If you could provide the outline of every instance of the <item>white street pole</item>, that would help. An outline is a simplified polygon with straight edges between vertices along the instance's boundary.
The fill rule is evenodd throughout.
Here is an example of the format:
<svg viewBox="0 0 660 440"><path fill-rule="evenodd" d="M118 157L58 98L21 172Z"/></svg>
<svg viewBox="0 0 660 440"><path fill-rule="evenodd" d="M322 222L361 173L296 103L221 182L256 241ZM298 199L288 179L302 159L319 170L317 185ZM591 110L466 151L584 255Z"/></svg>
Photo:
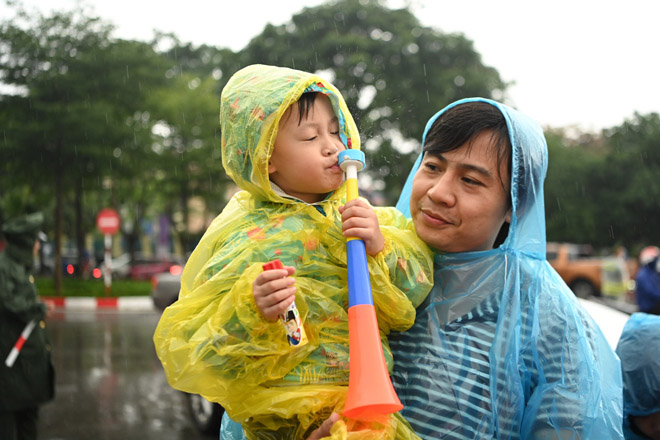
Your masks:
<svg viewBox="0 0 660 440"><path fill-rule="evenodd" d="M111 286L111 262L112 258L111 256L112 234L105 234L104 240L105 246L104 269L104 280L106 296L110 294Z"/></svg>

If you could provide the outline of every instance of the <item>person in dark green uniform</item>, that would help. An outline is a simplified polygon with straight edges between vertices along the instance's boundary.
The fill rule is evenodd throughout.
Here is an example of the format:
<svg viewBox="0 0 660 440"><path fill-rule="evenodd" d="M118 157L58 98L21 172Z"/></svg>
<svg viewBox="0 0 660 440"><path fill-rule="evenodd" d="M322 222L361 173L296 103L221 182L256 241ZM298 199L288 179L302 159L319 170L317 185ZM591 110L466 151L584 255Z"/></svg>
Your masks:
<svg viewBox="0 0 660 440"><path fill-rule="evenodd" d="M0 391L0 440L24 440L37 438L38 406L54 398L54 370L51 360L50 346L45 329L46 305L39 300L32 272L34 255L38 245L37 234L43 222L43 214L33 213L8 220L1 225L0 232ZM32 320L36 324L18 352L18 356L11 363L12 351L25 328Z"/></svg>

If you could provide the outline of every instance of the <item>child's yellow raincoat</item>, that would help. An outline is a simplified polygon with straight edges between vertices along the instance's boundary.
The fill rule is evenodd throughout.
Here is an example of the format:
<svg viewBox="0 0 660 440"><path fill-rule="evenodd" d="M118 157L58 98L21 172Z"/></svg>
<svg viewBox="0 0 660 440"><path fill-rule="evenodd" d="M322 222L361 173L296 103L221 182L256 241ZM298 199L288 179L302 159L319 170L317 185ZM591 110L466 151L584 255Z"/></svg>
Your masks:
<svg viewBox="0 0 660 440"><path fill-rule="evenodd" d="M155 345L170 384L179 390L199 394L222 405L232 419L243 424L248 438L304 438L334 411L341 414L346 396L349 373L348 304L345 238L341 232L341 217L337 208L345 203L345 186L315 205L275 194L268 177L267 167L282 114L306 91L318 91L329 97L340 122L340 135L345 145L360 148L360 139L353 120L340 93L328 82L312 74L284 68L254 65L237 72L223 90L221 107L223 167L241 189L212 223L185 266L179 300L165 310L154 335ZM416 309L431 288L432 254L400 213L393 208L375 208L386 240L385 249L375 257L368 257L373 295L386 359L391 372L392 359L386 336L392 330L405 330L413 324ZM285 329L279 321L269 323L260 314L252 295L252 284L265 262L280 258L285 265L295 266L296 301L309 342L299 346L289 346ZM335 424L333 438L414 438L401 416L391 416L385 424L362 424L349 420ZM373 431L354 432L365 427Z"/></svg>

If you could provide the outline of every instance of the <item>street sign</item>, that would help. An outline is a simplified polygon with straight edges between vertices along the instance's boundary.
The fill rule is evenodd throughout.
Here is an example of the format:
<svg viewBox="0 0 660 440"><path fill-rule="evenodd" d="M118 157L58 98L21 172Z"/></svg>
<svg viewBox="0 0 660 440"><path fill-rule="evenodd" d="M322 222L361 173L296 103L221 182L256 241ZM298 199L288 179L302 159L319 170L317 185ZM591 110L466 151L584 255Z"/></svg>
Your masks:
<svg viewBox="0 0 660 440"><path fill-rule="evenodd" d="M120 218L117 212L110 208L103 208L97 216L97 226L100 231L104 234L108 234L112 235L119 231L120 225Z"/></svg>
<svg viewBox="0 0 660 440"><path fill-rule="evenodd" d="M112 258L111 254L112 236L119 231L120 225L120 218L117 212L110 208L103 208L97 216L97 227L104 235L105 252L104 261L104 282L106 295L110 295L112 278L111 271L111 262Z"/></svg>

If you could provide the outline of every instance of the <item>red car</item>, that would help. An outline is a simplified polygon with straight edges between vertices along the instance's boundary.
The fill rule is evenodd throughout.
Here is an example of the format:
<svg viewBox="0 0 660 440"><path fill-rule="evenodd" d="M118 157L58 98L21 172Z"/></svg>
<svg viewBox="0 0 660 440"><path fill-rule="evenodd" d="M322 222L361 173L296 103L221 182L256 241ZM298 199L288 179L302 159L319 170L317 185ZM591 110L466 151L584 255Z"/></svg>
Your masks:
<svg viewBox="0 0 660 440"><path fill-rule="evenodd" d="M167 272L174 273L180 272L183 265L182 262L175 259L167 258L156 258L152 259L145 259L135 260L131 265L129 273L129 278L137 280L150 280L155 274Z"/></svg>

